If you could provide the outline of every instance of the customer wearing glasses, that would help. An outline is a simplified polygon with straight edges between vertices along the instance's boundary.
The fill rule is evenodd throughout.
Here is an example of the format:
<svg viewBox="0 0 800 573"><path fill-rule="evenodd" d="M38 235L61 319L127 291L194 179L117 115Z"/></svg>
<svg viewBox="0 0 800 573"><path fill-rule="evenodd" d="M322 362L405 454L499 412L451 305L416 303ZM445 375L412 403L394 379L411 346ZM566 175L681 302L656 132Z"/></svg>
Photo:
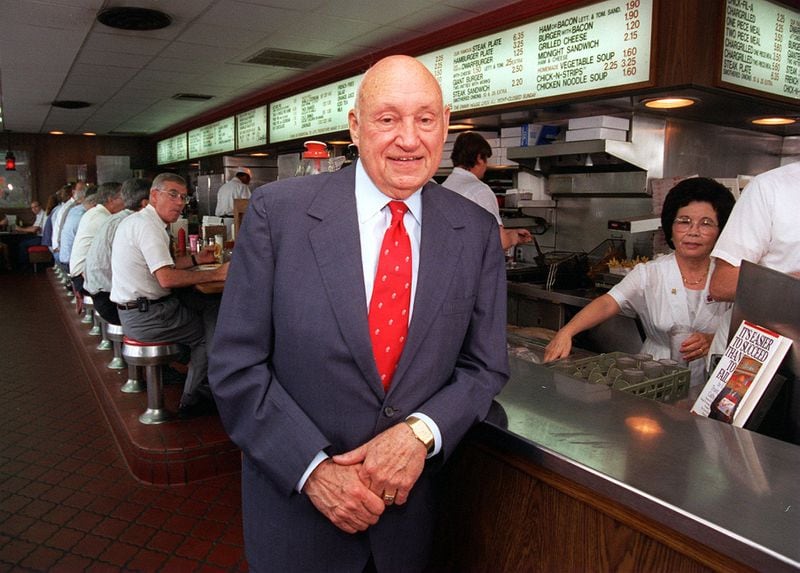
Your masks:
<svg viewBox="0 0 800 573"><path fill-rule="evenodd" d="M112 274L111 301L117 304L120 319L125 335L145 342L174 342L189 346L191 353L189 369L179 408L179 416L183 418L195 417L215 410L207 385L207 345L212 337L219 303L203 299L191 289L180 290L197 284L226 280L228 262L212 270L192 269L200 264L215 262L213 251L205 250L195 254L172 257L168 225L179 218L187 200L187 184L181 176L165 172L154 178L147 206L124 219L119 225L112 246Z"/></svg>
<svg viewBox="0 0 800 573"><path fill-rule="evenodd" d="M622 311L635 312L641 320L646 336L641 351L659 359L670 358L670 329L676 325L688 326L690 333L680 347L681 356L692 371L692 385L704 383L705 379L705 360L697 360L707 355L715 331L729 307L728 303L713 302L707 291L714 264L710 254L735 202L729 190L711 178L691 178L678 183L666 196L661 215L662 228L667 243L675 252L636 266L619 284L590 303L559 331L545 350L545 362L569 356L572 346L572 337L603 322Z"/></svg>

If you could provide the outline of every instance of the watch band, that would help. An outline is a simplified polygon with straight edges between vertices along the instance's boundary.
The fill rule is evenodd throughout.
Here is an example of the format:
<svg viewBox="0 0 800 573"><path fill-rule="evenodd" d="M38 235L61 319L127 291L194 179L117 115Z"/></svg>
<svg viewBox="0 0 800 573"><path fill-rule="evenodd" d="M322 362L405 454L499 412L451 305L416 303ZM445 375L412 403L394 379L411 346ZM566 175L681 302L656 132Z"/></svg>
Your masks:
<svg viewBox="0 0 800 573"><path fill-rule="evenodd" d="M428 453L434 450L434 435L426 423L422 420L414 416L410 416L404 421L410 428L416 437L425 447Z"/></svg>

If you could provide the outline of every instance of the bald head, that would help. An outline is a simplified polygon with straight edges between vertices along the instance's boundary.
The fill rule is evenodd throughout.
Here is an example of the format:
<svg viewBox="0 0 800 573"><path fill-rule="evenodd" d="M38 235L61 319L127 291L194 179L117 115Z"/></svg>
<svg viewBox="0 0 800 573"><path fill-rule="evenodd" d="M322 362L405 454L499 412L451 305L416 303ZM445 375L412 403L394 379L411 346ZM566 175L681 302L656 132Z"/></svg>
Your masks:
<svg viewBox="0 0 800 573"><path fill-rule="evenodd" d="M386 195L395 199L405 199L419 189L432 177L439 165L449 119L449 110L444 107L441 90L435 78L423 64L408 56L397 55L382 59L366 73L359 87L355 107L349 115L351 137L359 150L360 161L373 183Z"/></svg>

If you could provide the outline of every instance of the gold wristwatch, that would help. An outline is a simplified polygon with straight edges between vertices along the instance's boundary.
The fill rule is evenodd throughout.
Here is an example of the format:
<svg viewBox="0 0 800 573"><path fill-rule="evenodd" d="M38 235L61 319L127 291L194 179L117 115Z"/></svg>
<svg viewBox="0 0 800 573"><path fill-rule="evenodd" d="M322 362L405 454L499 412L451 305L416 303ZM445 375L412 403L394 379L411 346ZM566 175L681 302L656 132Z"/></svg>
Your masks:
<svg viewBox="0 0 800 573"><path fill-rule="evenodd" d="M434 449L434 435L426 423L422 420L414 416L410 416L405 421L412 431L417 439L424 445L429 454Z"/></svg>

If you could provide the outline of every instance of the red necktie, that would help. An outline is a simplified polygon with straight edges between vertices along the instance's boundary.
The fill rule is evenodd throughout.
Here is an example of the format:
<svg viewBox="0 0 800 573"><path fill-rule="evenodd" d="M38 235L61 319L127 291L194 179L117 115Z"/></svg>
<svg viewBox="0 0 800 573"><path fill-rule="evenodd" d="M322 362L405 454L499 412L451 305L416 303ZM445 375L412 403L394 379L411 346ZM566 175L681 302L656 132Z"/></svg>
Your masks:
<svg viewBox="0 0 800 573"><path fill-rule="evenodd" d="M393 217L383 239L369 309L369 323L373 352L384 389L388 390L395 370L401 356L408 329L412 273L410 240L403 224L403 218L408 209L405 203L392 200L389 205Z"/></svg>

